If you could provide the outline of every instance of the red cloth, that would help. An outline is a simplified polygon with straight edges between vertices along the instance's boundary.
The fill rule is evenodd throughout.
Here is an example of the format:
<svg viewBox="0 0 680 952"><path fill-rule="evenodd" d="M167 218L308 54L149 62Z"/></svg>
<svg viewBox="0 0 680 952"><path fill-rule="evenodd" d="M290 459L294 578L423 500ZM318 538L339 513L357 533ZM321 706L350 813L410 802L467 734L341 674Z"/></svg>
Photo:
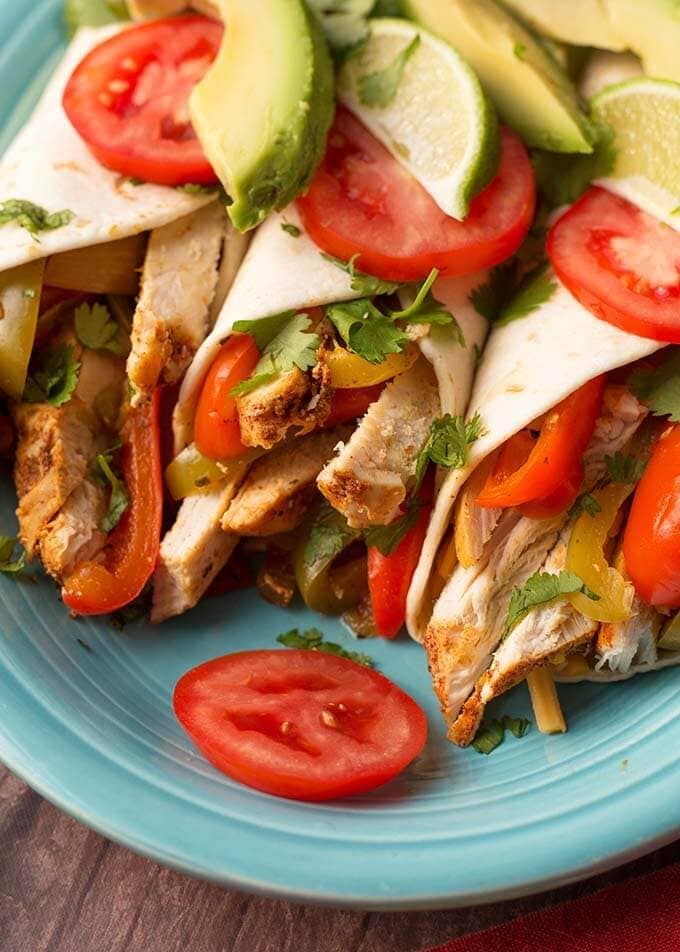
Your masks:
<svg viewBox="0 0 680 952"><path fill-rule="evenodd" d="M674 864L638 878L609 887L582 898L536 912L493 928L456 939L429 952L680 952L680 864Z"/></svg>

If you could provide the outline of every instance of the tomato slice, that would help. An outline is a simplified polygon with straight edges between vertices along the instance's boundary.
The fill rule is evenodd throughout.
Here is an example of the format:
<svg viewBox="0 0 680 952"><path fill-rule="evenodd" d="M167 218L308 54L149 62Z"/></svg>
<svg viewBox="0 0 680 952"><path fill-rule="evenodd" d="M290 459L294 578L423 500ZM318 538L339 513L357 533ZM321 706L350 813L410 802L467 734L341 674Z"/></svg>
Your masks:
<svg viewBox="0 0 680 952"><path fill-rule="evenodd" d="M210 185L218 180L206 158L189 119L188 100L193 87L203 78L219 50L223 33L223 25L210 17L196 16L156 20L124 30L100 44L83 59L71 76L64 91L63 106L70 121L100 163L124 175L159 184L174 186L190 183Z"/></svg>
<svg viewBox="0 0 680 952"><path fill-rule="evenodd" d="M544 419L539 437L529 449L525 461L515 468L515 463L519 461L517 445L519 440L532 439L526 430L509 439L502 449L497 464L476 501L480 506L507 508L543 500L546 504L546 513L551 514L565 510L576 498L583 476L582 457L593 433L601 408L606 378L602 375L588 382L556 406Z"/></svg>
<svg viewBox="0 0 680 952"><path fill-rule="evenodd" d="M239 419L235 400L231 395L231 389L250 376L261 357L252 337L246 334L234 334L225 342L210 368L204 382L199 399L194 424L194 439L199 452L211 459L225 459L237 457L246 451L247 447L241 441Z"/></svg>
<svg viewBox="0 0 680 952"><path fill-rule="evenodd" d="M125 441L121 454L121 467L131 504L109 536L104 562L88 561L80 564L64 582L62 597L66 605L78 614L95 615L115 612L131 602L140 595L156 567L162 526L163 496L159 426L160 390L156 390L152 401L130 410Z"/></svg>
<svg viewBox="0 0 680 952"><path fill-rule="evenodd" d="M329 414L324 423L324 427L328 428L357 419L365 414L371 404L377 400L385 385L384 383L372 386L349 389L341 389L333 391Z"/></svg>
<svg viewBox="0 0 680 952"><path fill-rule="evenodd" d="M237 653L208 661L182 676L174 691L174 709L179 722L209 761L219 770L238 781L277 796L310 801L328 800L369 791L393 778L420 753L427 738L425 714L415 701L383 675L338 656L303 650L268 650Z"/></svg>
<svg viewBox="0 0 680 952"><path fill-rule="evenodd" d="M622 198L593 186L552 226L547 239L547 251L557 275L578 301L597 317L631 333L657 340L680 343L680 234Z"/></svg>
<svg viewBox="0 0 680 952"><path fill-rule="evenodd" d="M463 223L445 215L418 182L411 176L349 111L339 107L328 141L327 151L306 195L296 200L308 234L322 250L345 261L358 254L357 268L390 281L412 281L425 278L434 267L446 276L470 274L503 261L518 249L531 223L535 202L535 183L527 152L518 137L508 129L501 130L501 159L496 177L472 202L468 216Z"/></svg>
<svg viewBox="0 0 680 952"><path fill-rule="evenodd" d="M680 608L680 423L671 428L656 444L646 469L636 489L624 536L623 551L627 571L640 597L649 604L669 608Z"/></svg>
<svg viewBox="0 0 680 952"><path fill-rule="evenodd" d="M408 591L421 554L431 513L434 482L428 476L419 493L420 505L418 521L403 537L391 553L385 556L377 547L368 547L368 581L371 606L376 630L381 637L394 638L405 623Z"/></svg>

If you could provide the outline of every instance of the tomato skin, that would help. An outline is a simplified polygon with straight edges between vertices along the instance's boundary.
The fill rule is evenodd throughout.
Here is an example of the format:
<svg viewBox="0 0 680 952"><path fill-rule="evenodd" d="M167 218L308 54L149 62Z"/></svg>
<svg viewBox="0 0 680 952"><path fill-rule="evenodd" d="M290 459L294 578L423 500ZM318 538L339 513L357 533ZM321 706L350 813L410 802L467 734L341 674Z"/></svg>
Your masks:
<svg viewBox="0 0 680 952"><path fill-rule="evenodd" d="M680 344L680 235L622 198L592 186L552 227L547 237L547 252L557 275L575 298L596 317L631 333L647 338ZM641 262L648 268L645 258L652 247L658 253L654 256L674 261L678 276L675 285L652 286L644 275L636 273L618 258L612 242L625 243L629 249L638 245Z"/></svg>
<svg viewBox="0 0 680 952"><path fill-rule="evenodd" d="M564 510L573 502L580 488L583 473L582 457L593 433L601 408L606 378L601 376L591 380L566 398L545 417L539 437L529 449L524 462L516 468L508 464L508 454L517 453L516 446L523 432L530 439L524 430L509 439L501 451L497 465L476 500L480 506L493 508L522 507L525 514L540 518L539 509L524 510L526 504L542 502L546 513L551 515Z"/></svg>
<svg viewBox="0 0 680 952"><path fill-rule="evenodd" d="M102 165L127 176L162 185L174 186L191 183L210 185L218 182L188 119L188 97L194 86L204 75L218 52L223 34L223 25L212 18L196 15L149 21L116 34L93 49L78 65L67 83L63 97L63 107L72 125Z"/></svg>
<svg viewBox="0 0 680 952"><path fill-rule="evenodd" d="M385 385L379 384L372 386L359 388L335 390L332 397L329 415L324 422L324 428L328 428L357 419L365 414L371 404L377 400Z"/></svg>
<svg viewBox="0 0 680 952"><path fill-rule="evenodd" d="M461 223L445 215L415 179L390 154L350 112L339 107L328 141L327 151L308 191L296 201L305 227L312 240L325 252L347 262L356 253L358 269L387 280L402 282L424 279L435 266L443 276L467 275L502 262L517 250L528 230L533 217L535 202L535 182L528 156L519 138L507 128L502 130L501 158L496 178L472 201L467 219Z"/></svg>
<svg viewBox="0 0 680 952"><path fill-rule="evenodd" d="M154 571L159 554L163 509L163 492L159 424L160 390L158 388L150 401L130 411L125 442L121 454L121 467L131 504L109 536L104 562L82 562L64 582L62 597L65 604L80 615L99 615L117 611L138 597Z"/></svg>
<svg viewBox="0 0 680 952"><path fill-rule="evenodd" d="M237 457L248 449L241 440L236 401L230 393L232 388L250 376L259 360L260 355L252 336L244 334L233 334L223 345L208 371L199 397L194 424L194 439L199 452L211 459L225 459Z"/></svg>
<svg viewBox="0 0 680 952"><path fill-rule="evenodd" d="M173 701L176 716L193 741L216 768L239 782L271 794L298 800L323 801L366 792L392 779L422 751L427 735L426 717L417 703L383 675L341 657L308 650L269 650L242 652L211 660L186 673L176 685Z"/></svg>
<svg viewBox="0 0 680 952"><path fill-rule="evenodd" d="M368 547L368 579L370 600L376 629L380 636L390 639L394 638L405 623L407 595L424 543L432 507L433 482L429 478L419 494L421 503L418 521L404 536L390 555L383 555L377 547Z"/></svg>
<svg viewBox="0 0 680 952"><path fill-rule="evenodd" d="M624 535L623 552L627 571L640 597L650 605L669 608L680 608L680 424L675 424L656 444L646 469L636 489Z"/></svg>

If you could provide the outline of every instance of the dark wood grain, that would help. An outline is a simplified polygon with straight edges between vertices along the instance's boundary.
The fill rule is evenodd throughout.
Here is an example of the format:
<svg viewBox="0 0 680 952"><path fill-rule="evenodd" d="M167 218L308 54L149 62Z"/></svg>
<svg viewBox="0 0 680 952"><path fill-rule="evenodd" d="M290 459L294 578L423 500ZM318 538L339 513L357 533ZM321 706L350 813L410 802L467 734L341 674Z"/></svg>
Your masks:
<svg viewBox="0 0 680 952"><path fill-rule="evenodd" d="M454 937L514 918L528 911L586 893L607 884L680 860L680 842L612 873L536 897L482 907L440 912L392 913L366 913L308 907L247 895L198 881L156 865L97 835L57 810L0 766L0 949L4 952L415 952Z"/></svg>

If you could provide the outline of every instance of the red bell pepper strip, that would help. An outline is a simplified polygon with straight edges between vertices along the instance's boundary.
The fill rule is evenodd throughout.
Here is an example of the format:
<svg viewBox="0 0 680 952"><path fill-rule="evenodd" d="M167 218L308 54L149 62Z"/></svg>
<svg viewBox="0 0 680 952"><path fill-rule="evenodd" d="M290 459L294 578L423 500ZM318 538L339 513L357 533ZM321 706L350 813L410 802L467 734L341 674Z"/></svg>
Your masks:
<svg viewBox="0 0 680 952"><path fill-rule="evenodd" d="M323 424L324 428L328 428L357 419L365 414L371 404L377 400L386 384L378 384L372 386L357 388L335 390L332 397L329 414Z"/></svg>
<svg viewBox="0 0 680 952"><path fill-rule="evenodd" d="M511 444L519 438L519 433L509 441L501 452L497 468L490 476L476 501L482 507L497 508L521 507L525 504L555 498L567 480L571 487L577 486L575 496L582 480L582 458L592 435L601 407L606 377L600 376L588 382L565 399L545 416L538 439L534 442L524 463L508 473L507 454L511 452ZM572 501L564 493L558 501L561 509L565 509Z"/></svg>
<svg viewBox="0 0 680 952"><path fill-rule="evenodd" d="M155 391L152 401L130 410L121 457L121 468L130 500L129 507L109 537L103 562L87 561L78 566L64 582L62 596L65 604L80 615L96 615L114 612L124 607L140 595L156 567L161 537L163 495L159 420L160 390Z"/></svg>
<svg viewBox="0 0 680 952"><path fill-rule="evenodd" d="M434 479L427 477L418 495L420 504L417 522L404 536L389 555L383 555L377 547L368 547L368 579L370 600L376 629L379 635L386 638L394 638L405 622L407 597L411 582L421 554L432 509Z"/></svg>

